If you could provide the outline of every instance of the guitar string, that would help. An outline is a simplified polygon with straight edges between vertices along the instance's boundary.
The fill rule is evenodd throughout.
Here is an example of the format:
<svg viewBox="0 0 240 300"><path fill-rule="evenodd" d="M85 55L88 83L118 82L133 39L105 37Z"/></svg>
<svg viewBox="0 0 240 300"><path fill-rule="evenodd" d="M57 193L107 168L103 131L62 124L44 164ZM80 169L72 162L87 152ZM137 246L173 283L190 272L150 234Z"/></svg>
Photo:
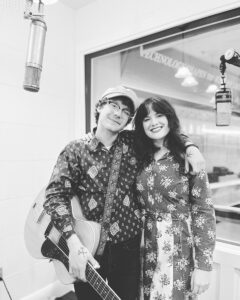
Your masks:
<svg viewBox="0 0 240 300"><path fill-rule="evenodd" d="M69 261L68 255L63 251L65 249L61 249L56 243L51 240L50 240L63 254L68 260ZM105 284L105 281L101 278L99 274L98 273L99 277L104 281ZM91 270L93 275L94 275L93 270L89 269ZM91 266L88 262L88 266L91 267ZM68 249L67 250L68 252Z"/></svg>
<svg viewBox="0 0 240 300"><path fill-rule="evenodd" d="M121 300L118 296L105 281L89 262L87 264L87 271L86 269L89 284L102 296L107 300ZM45 238L48 238L51 243L55 245L55 246L67 259L69 262L69 258L67 254L65 254L69 252L69 248L67 247L66 238L65 240L54 226L53 226L50 232L53 239L55 240L53 241L49 236L45 235ZM40 222L40 227L45 230L42 230L43 233L46 230L46 224L42 224L45 222L41 223ZM98 286L94 286L96 280ZM54 242L57 241L61 247L58 246L57 242ZM94 280L94 283L91 281ZM104 292L104 295L101 294Z"/></svg>
<svg viewBox="0 0 240 300"><path fill-rule="evenodd" d="M115 294L110 290L106 288L106 283L105 285L102 289L101 296L103 296L105 300L106 299L112 300L116 299L119 299L119 297L117 295L115 296ZM102 284L104 283L100 283L100 286L97 287L97 291L100 287L101 289L101 284ZM89 282L94 288L94 285L90 283L92 283L91 281ZM96 276L96 274L93 275ZM104 291L104 295L103 293ZM116 297L117 296L117 298Z"/></svg>
<svg viewBox="0 0 240 300"><path fill-rule="evenodd" d="M96 279L100 279L100 284L103 285L102 290L102 291L107 292L108 290L108 294L110 292L111 294L104 295L108 298L103 298L107 300L121 300L113 290L107 285L105 281L101 276L93 267L89 262L87 265L89 269L88 269L90 277L91 280L94 276L98 278ZM61 249L56 243L49 238L49 239L62 253L67 259L69 261L68 255L64 252L64 250L68 251L68 248L66 247L62 247L66 249ZM92 287L97 289L91 281L89 279L89 283L93 286ZM109 298L107 297L110 296L114 298ZM96 290L100 293L102 292L100 291ZM55 237L58 238L57 234ZM101 293L100 296L102 296Z"/></svg>
<svg viewBox="0 0 240 300"><path fill-rule="evenodd" d="M49 234L48 238L60 251L67 259L69 261L67 253L69 252L69 250L67 246L66 239L63 238L57 229L53 226ZM88 263L90 279L92 279L94 275L99 277L102 287L103 285L102 290L106 293L108 290L108 294L109 292L112 293L107 295L109 296L108 297L112 295L116 297L115 298L116 300L120 299L116 293L109 287L101 276L97 272L92 266L90 263ZM40 226L43 227L46 225L42 223L41 222ZM57 242L58 242L61 247L58 246Z"/></svg>
<svg viewBox="0 0 240 300"><path fill-rule="evenodd" d="M90 279L94 278L93 277L93 276L98 277L99 280L100 278L100 285L104 286L102 288L102 289L105 293L108 292L106 300L112 300L116 299L116 300L120 299L116 293L109 287L101 276L97 272L92 266L89 262L88 264L89 270L88 268ZM49 236L48 238L61 252L67 259L69 261L68 255L65 253L69 252L69 250L66 243L66 238L65 240L62 236L62 239L58 238L61 236L60 234L54 226L51 231L51 237L55 240L53 241ZM58 240L59 244L61 247L58 246L57 242L54 241L57 240ZM89 282L94 288L94 285L89 281ZM97 292L101 293L101 290ZM112 298L108 299L110 298L108 297L114 297ZM110 291L110 295L109 293Z"/></svg>
<svg viewBox="0 0 240 300"><path fill-rule="evenodd" d="M89 262L87 265L87 275L89 279L88 281L91 286L106 300L121 300L115 292L109 287L105 281L100 275L93 267ZM55 227L53 227L50 232L52 234L48 234L51 236L46 236L52 244L56 245L55 246L67 259L69 262L69 256L65 253L69 252L69 250L66 243L66 239L63 238L63 236L61 240L61 235ZM41 226L43 230L45 228L45 224L40 223L40 228ZM95 280L99 285L100 286L95 286ZM59 245L58 245L56 241L58 241ZM44 232L44 230L41 231Z"/></svg>
<svg viewBox="0 0 240 300"><path fill-rule="evenodd" d="M116 299L120 299L119 298L116 293L112 290L109 290L106 285L105 281L99 283L102 284L104 283L104 285L102 289L104 290L104 292L108 293L104 295L107 297L104 299L110 299L108 300L114 299L112 300ZM94 271L93 276L97 276L95 272ZM110 297L112 298L109 298Z"/></svg>

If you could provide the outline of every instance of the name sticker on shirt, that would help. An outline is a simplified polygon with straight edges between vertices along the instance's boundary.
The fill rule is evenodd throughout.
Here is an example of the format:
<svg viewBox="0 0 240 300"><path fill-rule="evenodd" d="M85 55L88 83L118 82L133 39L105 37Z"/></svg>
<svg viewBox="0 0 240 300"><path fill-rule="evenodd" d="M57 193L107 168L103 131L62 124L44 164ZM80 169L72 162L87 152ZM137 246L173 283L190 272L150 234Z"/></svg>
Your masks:
<svg viewBox="0 0 240 300"><path fill-rule="evenodd" d="M91 166L87 172L87 173L92 179L96 177L98 173L98 170L96 166Z"/></svg>

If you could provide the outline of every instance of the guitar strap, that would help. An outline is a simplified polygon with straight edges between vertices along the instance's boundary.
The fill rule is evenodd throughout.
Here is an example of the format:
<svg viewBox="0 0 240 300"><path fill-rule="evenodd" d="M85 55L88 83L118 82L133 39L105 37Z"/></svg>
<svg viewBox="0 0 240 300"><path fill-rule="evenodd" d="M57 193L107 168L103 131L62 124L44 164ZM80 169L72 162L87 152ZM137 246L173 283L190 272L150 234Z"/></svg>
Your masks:
<svg viewBox="0 0 240 300"><path fill-rule="evenodd" d="M110 225L111 215L114 198L116 194L116 190L118 179L121 161L122 153L123 153L122 148L122 146L117 145L114 152L113 159L110 172L109 180L107 189L102 222L101 227L100 240L99 245L97 251L97 255L102 255L107 241L108 235L110 229Z"/></svg>

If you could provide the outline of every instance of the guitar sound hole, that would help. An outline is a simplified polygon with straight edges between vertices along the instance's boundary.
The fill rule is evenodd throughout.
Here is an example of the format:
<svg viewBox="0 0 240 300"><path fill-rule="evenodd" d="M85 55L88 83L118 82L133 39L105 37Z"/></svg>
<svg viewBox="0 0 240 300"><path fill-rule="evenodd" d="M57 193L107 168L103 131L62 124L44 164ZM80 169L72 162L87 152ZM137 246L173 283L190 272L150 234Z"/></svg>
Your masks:
<svg viewBox="0 0 240 300"><path fill-rule="evenodd" d="M69 251L66 243L64 239L62 238L60 238L59 242L56 246L49 238L46 238L45 242L42 244L41 251L44 257L51 259L55 259L63 263L67 270L69 269L68 257Z"/></svg>

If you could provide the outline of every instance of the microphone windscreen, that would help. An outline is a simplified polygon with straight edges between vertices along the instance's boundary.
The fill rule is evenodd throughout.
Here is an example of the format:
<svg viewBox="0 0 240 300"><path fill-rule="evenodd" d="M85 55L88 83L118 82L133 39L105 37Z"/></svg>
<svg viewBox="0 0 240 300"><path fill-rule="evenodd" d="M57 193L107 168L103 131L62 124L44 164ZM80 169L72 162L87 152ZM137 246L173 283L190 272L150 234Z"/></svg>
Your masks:
<svg viewBox="0 0 240 300"><path fill-rule="evenodd" d="M25 90L33 92L38 92L39 90L40 79L41 73L41 69L34 67L30 66L26 66L25 69L24 83L23 86Z"/></svg>

